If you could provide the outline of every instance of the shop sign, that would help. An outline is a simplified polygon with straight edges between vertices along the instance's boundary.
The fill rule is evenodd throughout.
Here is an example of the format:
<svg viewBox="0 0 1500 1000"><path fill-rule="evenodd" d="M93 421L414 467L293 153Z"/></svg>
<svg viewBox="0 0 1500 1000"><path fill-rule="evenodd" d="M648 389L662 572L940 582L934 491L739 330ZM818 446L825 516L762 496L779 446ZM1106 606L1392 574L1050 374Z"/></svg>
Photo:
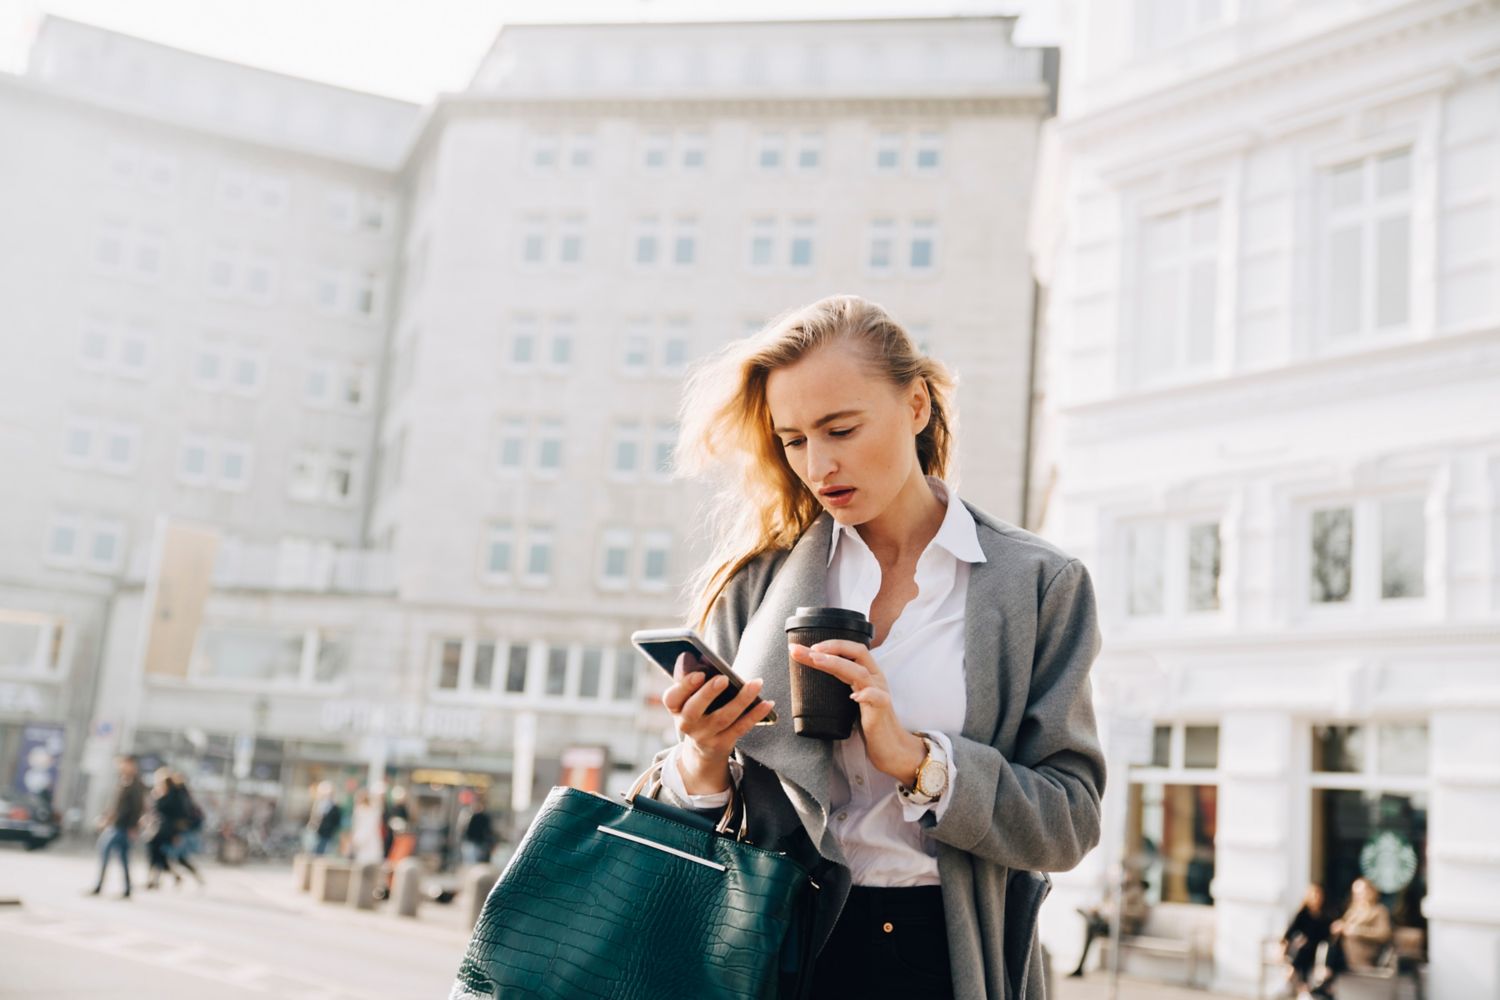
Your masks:
<svg viewBox="0 0 1500 1000"><path fill-rule="evenodd" d="M1380 893L1389 895L1404 890L1412 881L1418 866L1417 852L1407 839L1394 831L1383 831L1372 836L1362 848L1359 859L1361 872Z"/></svg>
<svg viewBox="0 0 1500 1000"><path fill-rule="evenodd" d="M30 685L6 682L0 682L0 712L23 715L32 714L40 714L43 710L43 696L39 689Z"/></svg>
<svg viewBox="0 0 1500 1000"><path fill-rule="evenodd" d="M52 724L25 725L22 731L20 752L14 786L16 790L32 794L40 794L49 789L55 789L65 742L65 730L63 726Z"/></svg>

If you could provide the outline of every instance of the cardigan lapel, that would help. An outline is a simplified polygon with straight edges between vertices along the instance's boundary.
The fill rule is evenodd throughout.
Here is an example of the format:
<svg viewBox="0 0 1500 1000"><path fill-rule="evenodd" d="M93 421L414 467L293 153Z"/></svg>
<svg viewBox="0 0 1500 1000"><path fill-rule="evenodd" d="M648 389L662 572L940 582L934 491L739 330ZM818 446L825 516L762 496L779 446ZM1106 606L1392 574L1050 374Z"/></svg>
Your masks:
<svg viewBox="0 0 1500 1000"><path fill-rule="evenodd" d="M966 708L962 736L986 745L991 744L999 727L1001 678L1000 631L1003 625L996 615L1003 566L994 546L986 545L987 533L981 529L977 535L987 560L971 564L965 607L965 676ZM963 500L979 526L982 515L970 504Z"/></svg>

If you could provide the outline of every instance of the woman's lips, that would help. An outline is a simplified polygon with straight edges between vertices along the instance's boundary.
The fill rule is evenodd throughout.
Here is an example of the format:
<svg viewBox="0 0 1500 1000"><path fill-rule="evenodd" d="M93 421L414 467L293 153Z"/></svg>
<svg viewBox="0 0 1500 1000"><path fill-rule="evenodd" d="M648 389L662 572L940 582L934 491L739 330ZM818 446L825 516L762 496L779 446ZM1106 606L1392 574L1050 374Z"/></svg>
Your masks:
<svg viewBox="0 0 1500 1000"><path fill-rule="evenodd" d="M829 506L840 507L847 505L851 500L856 491L852 488L840 492L823 495L823 498Z"/></svg>

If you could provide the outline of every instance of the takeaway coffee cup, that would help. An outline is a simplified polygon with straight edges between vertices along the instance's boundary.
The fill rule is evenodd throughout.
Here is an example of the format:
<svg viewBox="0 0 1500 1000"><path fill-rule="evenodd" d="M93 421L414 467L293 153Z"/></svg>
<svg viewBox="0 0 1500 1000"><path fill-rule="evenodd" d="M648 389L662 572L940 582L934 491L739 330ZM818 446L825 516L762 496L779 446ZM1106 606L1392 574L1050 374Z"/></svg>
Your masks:
<svg viewBox="0 0 1500 1000"><path fill-rule="evenodd" d="M790 686L794 731L804 737L837 740L849 738L858 717L859 705L851 699L852 687L830 674L789 658ZM853 610L831 607L798 607L785 626L788 640L808 647L826 640L848 640L868 646L873 637L873 627L864 614Z"/></svg>

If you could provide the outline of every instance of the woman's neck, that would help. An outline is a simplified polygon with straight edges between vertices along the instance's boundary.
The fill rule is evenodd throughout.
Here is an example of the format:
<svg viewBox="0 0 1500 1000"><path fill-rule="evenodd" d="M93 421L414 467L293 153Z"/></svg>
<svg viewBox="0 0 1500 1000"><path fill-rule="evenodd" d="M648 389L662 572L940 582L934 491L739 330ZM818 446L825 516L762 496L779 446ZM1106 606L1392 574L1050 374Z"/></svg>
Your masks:
<svg viewBox="0 0 1500 1000"><path fill-rule="evenodd" d="M856 527L861 537L882 566L896 565L918 557L938 531L946 515L946 504L936 494L924 475L917 469L884 512Z"/></svg>

